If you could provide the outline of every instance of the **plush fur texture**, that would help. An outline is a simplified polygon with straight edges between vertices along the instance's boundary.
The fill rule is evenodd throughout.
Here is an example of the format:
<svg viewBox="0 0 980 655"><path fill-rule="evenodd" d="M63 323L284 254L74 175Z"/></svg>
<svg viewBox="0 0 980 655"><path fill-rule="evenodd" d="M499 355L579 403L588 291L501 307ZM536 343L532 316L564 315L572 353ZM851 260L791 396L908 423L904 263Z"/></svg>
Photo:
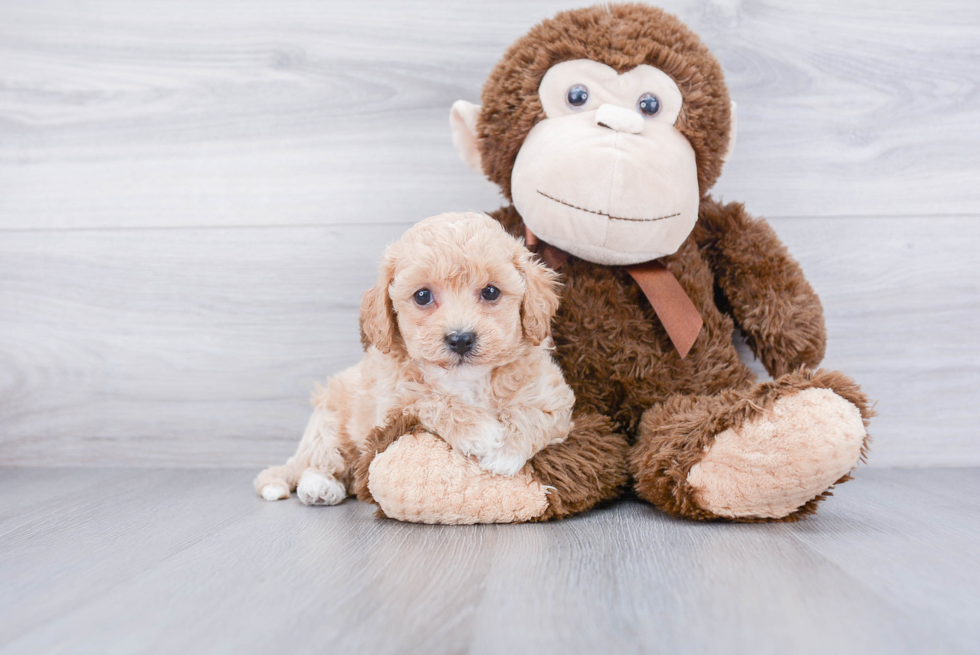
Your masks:
<svg viewBox="0 0 980 655"><path fill-rule="evenodd" d="M768 518L755 515L722 517L700 506L686 475L714 443L715 436L734 425L719 419L744 406L742 398L753 397L755 406L766 407L758 398L768 393L794 392L809 387L830 388L858 409L864 421L873 415L861 390L843 374L821 372L814 382L804 367L818 364L826 347L821 304L795 262L766 223L748 216L740 204L723 206L707 197L702 202L698 227L678 252L662 260L688 293L704 319L704 327L687 358L680 359L646 299L624 269L599 266L573 258L561 268L565 284L560 308L554 324L555 354L576 394L577 408L609 416L613 421L610 433L629 433L635 442L630 458L637 494L666 511L691 518L753 520ZM732 342L736 319L753 350L774 377L792 371L796 372L778 383L755 384L754 376L739 358ZM639 422L645 411L666 416L700 397L699 429L687 432L674 422L660 430L656 421ZM508 206L493 215L515 234L524 228L516 211ZM793 520L814 511L822 492L780 520Z"/></svg>
<svg viewBox="0 0 980 655"><path fill-rule="evenodd" d="M614 499L628 484L628 473L624 455L629 451L626 436L617 433L609 419L597 414L576 415L575 427L563 443L544 449L534 457L530 466L534 479L549 489L549 507L534 520L547 520L561 518L587 510L601 502Z"/></svg>
<svg viewBox="0 0 980 655"><path fill-rule="evenodd" d="M478 158L486 175L511 199L511 178L515 160L532 128L546 117L537 91L546 72L560 62L590 58L624 73L644 63L655 67L672 77L684 98L676 126L695 151L700 200L696 227L675 253L658 260L674 275L701 314L704 325L686 358L680 358L652 307L626 270L569 257L560 269L563 279L562 300L553 324L555 355L576 395L575 426L564 442L549 445L532 458L526 470L534 481L549 488L547 509L531 520L562 518L620 494L631 472L636 494L672 514L698 520L791 521L812 513L834 483L844 482L869 443L865 426L873 413L861 389L841 373L812 370L824 356L826 338L821 304L801 270L764 220L750 217L739 203L721 204L707 196L730 150L731 106L720 66L698 38L673 16L644 4L604 5L562 13L533 28L507 51L487 80L478 118L464 104L456 107L451 121L457 138L476 122L477 146L461 138L464 159L473 165ZM775 380L760 384L740 359L732 342L736 325ZM514 236L526 235L522 217L511 204L492 214ZM438 475L465 489L455 474L441 470ZM426 447L414 438L404 449ZM421 496L403 488L403 499ZM419 510L401 506L403 517Z"/></svg>
<svg viewBox="0 0 980 655"><path fill-rule="evenodd" d="M675 252L696 225L700 195L696 154L688 139L675 126L683 105L680 89L665 72L645 64L623 74L595 60L571 60L554 65L543 78L538 95L547 119L538 122L527 136L514 163L510 190L513 204L537 238L590 262L609 265L641 264ZM658 112L646 118L634 106L646 93L658 98ZM580 110L567 103L568 88L588 88L588 101ZM479 143L476 133L457 133L457 142Z"/></svg>
<svg viewBox="0 0 980 655"><path fill-rule="evenodd" d="M548 508L547 489L533 477L529 464L512 477L485 474L475 462L427 431L405 436L373 458L369 466L368 485L373 498L383 510L384 516L409 522L448 524L505 523L531 521L541 516Z"/></svg>
<svg viewBox="0 0 980 655"><path fill-rule="evenodd" d="M363 332L368 343L363 361L337 376L313 395L314 412L295 456L282 466L268 468L255 479L256 491L267 500L285 498L295 488L303 504L337 504L350 492L394 502L386 511L424 521L430 509L403 512L403 498L424 499L439 506L426 483L437 484L426 463L452 461L465 468L469 477L483 472L485 479L466 485L466 491L498 508L484 509L475 520L527 520L543 513L547 505L541 485L531 484L524 469L529 458L548 445L562 442L569 432L574 399L550 353L550 322L557 306L556 277L490 217L472 214L445 214L421 222L385 251L377 285L365 294L361 314ZM374 464L364 455L381 451L399 435L414 438L428 447L427 454L407 453ZM451 347L449 336L460 333L473 334L472 349L462 354ZM504 511L521 492L528 505L514 516ZM415 496L407 481L414 479L424 486ZM374 466L381 470L382 481L369 480ZM527 493L530 487L537 489L537 510ZM417 302L419 290L427 290L426 302ZM487 289L494 289L496 297L485 298Z"/></svg>
<svg viewBox="0 0 980 655"><path fill-rule="evenodd" d="M362 452L358 456L354 472L354 484L351 491L361 501L377 505L377 502L371 494L369 486L369 479L370 465L376 455L382 453L391 445L402 436L419 434L425 432L425 428L421 424L418 417L404 412L393 414L383 425L377 426L369 432L364 444ZM378 512L380 517L385 516L379 508Z"/></svg>
<svg viewBox="0 0 980 655"><path fill-rule="evenodd" d="M724 516L709 509L699 496L699 489L692 485L691 472L710 452L718 436L730 430L737 433L749 424L774 416L777 403L802 392L823 389L830 390L849 407L856 409L865 427L872 414L864 395L852 381L841 373L823 371L813 372L802 368L770 382L729 389L713 395L678 395L645 412L639 431L643 435L631 452L630 467L638 494L668 512L700 520L726 518L746 521L779 519L792 521L814 512L817 504L828 495L824 493L833 483L846 481L853 460L866 455L869 440L864 434L845 471L814 492L813 496L777 517L762 512ZM781 433L775 431L755 454L758 474L768 475L778 461ZM797 459L791 462L795 474L765 488L763 496L784 485L791 488L806 484L795 473L810 462L810 452L797 453ZM836 440L833 429L826 433L825 444L850 442L850 435ZM728 466L741 466L744 457L728 459ZM846 420L835 422L834 428L847 429L852 426Z"/></svg>
<svg viewBox="0 0 980 655"><path fill-rule="evenodd" d="M629 463L637 494L668 512L693 519L793 520L812 512L835 480L824 479L836 467L847 471L868 446L866 431L855 451L854 417L859 415L862 429L873 413L860 389L841 373L811 372L823 357L826 339L821 303L798 266L764 220L751 218L739 203L721 204L707 196L730 150L731 106L720 66L700 40L673 16L643 4L596 6L563 13L531 29L509 49L487 80L477 125L479 152L484 172L510 197L511 170L527 134L545 116L537 94L543 75L558 62L589 58L625 72L645 63L661 69L677 83L684 101L676 126L695 150L701 199L696 228L676 252L659 260L673 273L700 312L705 324L688 357L680 359L646 298L624 269L599 265L573 257L561 268L564 284L561 304L554 325L555 354L576 394L576 412L594 417L593 448L612 442L614 452L623 434L633 443ZM732 480L719 474L726 464L744 468L747 461L779 462L781 441L793 442L797 465L788 477L757 486L757 497L737 499L716 492ZM581 479L557 488L549 497L554 518L586 509L615 493L620 466L610 462L605 484L585 484ZM819 436L806 432L804 404L785 401L786 397L817 388L829 410ZM553 465L569 471L577 466L571 438L540 453L530 461L542 481ZM740 327L752 350L777 380L759 385L732 345L735 326ZM524 222L512 205L492 214L514 235L525 234ZM798 499L787 490L794 480L812 498ZM724 433L723 448L697 469ZM767 438L759 437L767 420L772 425ZM788 406L801 414L780 417ZM845 471L836 482L850 479Z"/></svg>
<svg viewBox="0 0 980 655"><path fill-rule="evenodd" d="M866 428L858 408L829 389L807 388L776 400L769 411L717 434L707 453L689 472L687 481L693 489L699 506L717 515L732 518L744 516L778 519L783 518L828 488L850 471L863 449Z"/></svg>
<svg viewBox="0 0 980 655"><path fill-rule="evenodd" d="M541 521L565 517L589 509L598 503L617 498L628 483L627 458L629 447L626 435L614 433L610 420L596 414L580 413L575 415L572 430L563 442L545 448L534 457L528 468L529 475L547 491L547 505L540 515L527 520ZM399 491L401 517L405 520L425 515L427 522L480 523L478 516L492 513L492 509L485 510L472 504L465 495L470 484L476 489L486 485L486 480L471 480L467 477L486 478L486 473L457 477L459 473L439 471L434 476L457 481L454 486L443 484L435 487L447 509L443 513L424 500L423 488L432 491L429 481L421 476L408 480L399 474L396 479L383 481L385 471L369 468L377 455L384 452L404 435L416 435L426 432L415 416L400 414L371 432L358 462L354 479L356 496L363 501L380 505L377 514L381 519L388 516L372 493L369 483L369 471L375 486L382 485ZM437 454L424 453L403 455L421 461L439 456L443 449L432 442L412 440L413 448L417 450L436 450ZM472 521L457 512L465 506L473 512ZM420 501L414 509L405 499L411 494ZM445 466L453 466L453 460L444 460ZM521 493L519 488L509 493ZM410 488L414 482L416 490Z"/></svg>
<svg viewBox="0 0 980 655"><path fill-rule="evenodd" d="M684 94L684 104L676 125L695 150L702 196L708 191L720 174L727 147L731 115L731 106L721 67L697 36L675 17L657 8L639 4L612 4L564 12L535 26L508 49L484 85L478 129L484 171L510 200L511 173L517 154L533 126L545 117L537 90L547 70L559 62L591 58L624 73L642 64L652 65L672 77Z"/></svg>

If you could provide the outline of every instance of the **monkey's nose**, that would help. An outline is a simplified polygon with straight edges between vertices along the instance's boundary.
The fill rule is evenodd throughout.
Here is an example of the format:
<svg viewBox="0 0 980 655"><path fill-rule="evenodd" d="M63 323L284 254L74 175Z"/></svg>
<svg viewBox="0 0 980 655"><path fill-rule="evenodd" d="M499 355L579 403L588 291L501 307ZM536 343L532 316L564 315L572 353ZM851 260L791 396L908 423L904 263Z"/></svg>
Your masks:
<svg viewBox="0 0 980 655"><path fill-rule="evenodd" d="M644 118L637 112L614 105L610 104L602 104L596 112L595 117L596 123L601 126L611 129L618 132L624 132L634 134L639 134L643 129Z"/></svg>
<svg viewBox="0 0 980 655"><path fill-rule="evenodd" d="M445 341L450 349L460 355L463 355L472 350L476 340L476 336L474 332L453 332L445 336Z"/></svg>

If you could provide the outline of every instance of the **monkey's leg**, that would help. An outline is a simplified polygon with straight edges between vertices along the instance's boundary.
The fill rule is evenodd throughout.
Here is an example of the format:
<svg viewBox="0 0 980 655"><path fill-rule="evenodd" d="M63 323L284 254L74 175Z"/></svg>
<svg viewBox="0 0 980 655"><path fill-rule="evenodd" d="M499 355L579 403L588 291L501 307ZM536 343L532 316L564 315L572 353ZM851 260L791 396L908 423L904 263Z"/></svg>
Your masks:
<svg viewBox="0 0 980 655"><path fill-rule="evenodd" d="M604 415L594 414L573 415L574 427L563 442L546 447L530 460L535 480L550 488L547 511L535 520L557 519L583 512L602 502L619 497L628 481L628 466L629 445L626 436L616 432L611 420Z"/></svg>
<svg viewBox="0 0 980 655"><path fill-rule="evenodd" d="M628 449L626 438L613 432L610 420L598 415L583 415L574 417L575 426L563 443L551 445L540 452L514 477L498 476L481 469L474 459L464 456L437 437L419 429L403 435L404 425L388 429L389 435L380 439L380 451L368 447L357 468L358 498L378 504L384 516L412 522L464 524L538 521L560 518L589 509L598 503L618 496L627 479L626 464Z"/></svg>
<svg viewBox="0 0 980 655"><path fill-rule="evenodd" d="M814 512L834 484L845 482L869 446L866 426L873 413L859 387L844 375L836 372L799 370L772 381L711 396L677 396L644 413L637 440L629 460L637 494L670 514L701 520L723 519L739 521L794 521Z"/></svg>

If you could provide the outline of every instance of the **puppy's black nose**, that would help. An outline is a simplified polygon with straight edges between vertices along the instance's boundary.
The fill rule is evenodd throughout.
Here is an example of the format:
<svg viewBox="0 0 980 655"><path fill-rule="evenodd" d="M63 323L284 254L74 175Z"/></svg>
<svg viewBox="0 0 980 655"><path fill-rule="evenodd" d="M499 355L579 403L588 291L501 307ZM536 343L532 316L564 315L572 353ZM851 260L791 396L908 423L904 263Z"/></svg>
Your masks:
<svg viewBox="0 0 980 655"><path fill-rule="evenodd" d="M454 332L446 335L445 340L450 349L462 356L472 350L476 340L476 336L474 332Z"/></svg>

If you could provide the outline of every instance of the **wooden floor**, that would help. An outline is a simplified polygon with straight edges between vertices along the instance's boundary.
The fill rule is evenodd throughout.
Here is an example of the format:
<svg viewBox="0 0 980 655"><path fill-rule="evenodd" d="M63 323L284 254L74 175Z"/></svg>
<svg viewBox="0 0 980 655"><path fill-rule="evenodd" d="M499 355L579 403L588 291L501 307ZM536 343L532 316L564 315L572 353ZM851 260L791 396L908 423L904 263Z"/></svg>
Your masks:
<svg viewBox="0 0 980 655"><path fill-rule="evenodd" d="M375 519L369 506L353 501L331 508L306 508L293 500L268 505L252 495L249 470L23 469L0 469L0 652L5 653L509 653L874 653L954 653L980 650L980 472L976 469L867 469L839 490L816 517L802 523L754 525L698 524L674 520L633 499L573 519L545 525L432 527Z"/></svg>

